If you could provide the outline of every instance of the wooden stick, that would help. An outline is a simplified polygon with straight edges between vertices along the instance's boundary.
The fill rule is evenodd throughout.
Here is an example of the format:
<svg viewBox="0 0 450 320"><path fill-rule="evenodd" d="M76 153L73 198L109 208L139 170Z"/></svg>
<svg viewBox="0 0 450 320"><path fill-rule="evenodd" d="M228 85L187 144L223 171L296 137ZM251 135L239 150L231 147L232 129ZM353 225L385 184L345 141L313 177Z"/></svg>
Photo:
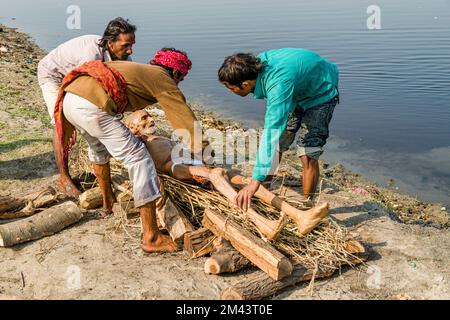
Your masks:
<svg viewBox="0 0 450 320"><path fill-rule="evenodd" d="M166 229L171 237L175 242L183 241L184 237L186 233L196 230L187 218L177 206L173 203L169 197L163 196L157 204L156 213L162 227Z"/></svg>
<svg viewBox="0 0 450 320"><path fill-rule="evenodd" d="M229 220L223 215L206 208L203 219L203 226L212 231L216 236L221 236L230 241L234 248L240 252L244 256L275 280L279 280L292 273L293 267L291 262L283 255L270 245L235 223Z"/></svg>
<svg viewBox="0 0 450 320"><path fill-rule="evenodd" d="M327 277L331 276L336 270L324 271L317 271L316 274L314 269L308 269L301 265L295 265L293 273L280 281L275 281L262 272L258 271L248 277L243 281L236 284L231 287L225 289L221 294L221 298L225 300L252 300L261 299L276 293L280 290L304 281L310 280L314 277L315 279ZM352 243L348 246L359 250L362 248L363 252L353 254L359 258L357 259L350 259L349 264L354 265L360 263L368 258L368 255L363 246L352 239Z"/></svg>
<svg viewBox="0 0 450 320"><path fill-rule="evenodd" d="M214 240L216 237L211 231L205 228L200 228L200 229L186 233L184 236L184 248L187 252L191 258L197 258L212 253L215 249L214 244Z"/></svg>
<svg viewBox="0 0 450 320"><path fill-rule="evenodd" d="M69 201L47 209L31 217L5 224L0 225L0 247L8 247L31 240L35 240L58 232L68 226L79 221L82 217L82 214L76 203Z"/></svg>

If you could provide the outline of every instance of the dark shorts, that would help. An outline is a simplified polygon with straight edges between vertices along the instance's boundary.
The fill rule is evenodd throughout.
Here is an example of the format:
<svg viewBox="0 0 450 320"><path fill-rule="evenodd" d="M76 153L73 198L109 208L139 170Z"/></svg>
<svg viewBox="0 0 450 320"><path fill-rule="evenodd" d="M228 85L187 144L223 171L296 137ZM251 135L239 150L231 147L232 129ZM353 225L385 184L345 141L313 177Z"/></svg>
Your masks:
<svg viewBox="0 0 450 320"><path fill-rule="evenodd" d="M291 146L295 140L297 132L300 130L298 146L298 155L301 156L306 155L310 158L318 160L323 152L323 148L329 135L329 124L331 120L335 106L339 103L339 97L337 96L329 101L320 105L310 108L305 111L299 107L294 110L289 117L286 129L282 135L279 142L281 152L287 151Z"/></svg>

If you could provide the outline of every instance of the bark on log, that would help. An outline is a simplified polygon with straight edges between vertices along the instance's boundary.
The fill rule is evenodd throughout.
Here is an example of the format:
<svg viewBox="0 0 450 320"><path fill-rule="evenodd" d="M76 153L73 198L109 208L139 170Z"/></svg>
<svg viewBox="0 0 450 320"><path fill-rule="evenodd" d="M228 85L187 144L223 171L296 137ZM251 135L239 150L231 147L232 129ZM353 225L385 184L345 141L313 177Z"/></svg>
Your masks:
<svg viewBox="0 0 450 320"><path fill-rule="evenodd" d="M269 244L265 242L248 231L242 228L232 221L227 220L226 216L206 208L203 219L203 226L209 229L217 236L221 236L230 241L234 248L272 278L276 280L279 280L291 274L293 270L292 262Z"/></svg>
<svg viewBox="0 0 450 320"><path fill-rule="evenodd" d="M258 271L248 277L243 281L238 283L231 287L225 289L221 295L221 299L226 300L254 300L261 299L276 293L280 290L304 281L310 280L314 277L315 279L327 277L331 276L336 270L326 271L319 271L314 275L314 270L308 269L301 265L296 265L292 274L280 281L275 281L262 272ZM350 247L356 250L364 250L361 252L350 252L358 258L356 259L351 259L348 264L353 265L358 264L368 259L368 254L362 245L355 240L351 240Z"/></svg>
<svg viewBox="0 0 450 320"><path fill-rule="evenodd" d="M51 187L46 188L46 189L30 194L26 196L21 199L15 199L10 206L9 210L15 210L13 209L17 204L26 205L20 211L0 214L0 220L13 219L25 217L33 215L36 211L36 209L43 207L56 201L58 197L56 190Z"/></svg>
<svg viewBox="0 0 450 320"><path fill-rule="evenodd" d="M156 213L162 227L166 229L171 237L175 242L183 241L184 237L186 233L194 231L195 229L188 219L174 203L168 197L162 196L157 204Z"/></svg>
<svg viewBox="0 0 450 320"><path fill-rule="evenodd" d="M258 271L246 278L245 281L240 282L231 287L225 289L221 295L221 299L226 300L254 300L261 299L276 293L282 289L302 281L311 280L314 274L314 270L305 268L304 266L296 265L291 275L288 276L281 280L277 281L267 276L267 274ZM331 276L334 272L333 270L328 272L317 272L314 278L321 278Z"/></svg>
<svg viewBox="0 0 450 320"><path fill-rule="evenodd" d="M41 238L58 232L68 226L79 221L82 217L82 214L76 203L69 201L47 209L33 216L17 221L1 225L0 226L0 247L9 247L24 242Z"/></svg>
<svg viewBox="0 0 450 320"><path fill-rule="evenodd" d="M213 241L217 238L211 231L205 228L200 228L196 230L189 232L184 235L184 248L188 253L191 258L196 258L212 253L215 249Z"/></svg>
<svg viewBox="0 0 450 320"><path fill-rule="evenodd" d="M81 208L86 209L93 209L101 207L103 205L103 201L101 192L100 187L96 187L86 191L79 196L79 200Z"/></svg>
<svg viewBox="0 0 450 320"><path fill-rule="evenodd" d="M102 196L101 192L100 187L96 187L86 191L79 196L80 206L84 209L95 209L101 207L103 204ZM121 184L127 184L127 179L119 175L116 175L111 178L114 189L115 194L118 201L121 200L123 201L132 199L132 192ZM124 194L130 195L125 199Z"/></svg>
<svg viewBox="0 0 450 320"><path fill-rule="evenodd" d="M23 208L25 205L25 201L22 199L13 198L8 196L3 196L5 197L0 197L0 218L1 220L3 216L2 213L5 212L16 210Z"/></svg>

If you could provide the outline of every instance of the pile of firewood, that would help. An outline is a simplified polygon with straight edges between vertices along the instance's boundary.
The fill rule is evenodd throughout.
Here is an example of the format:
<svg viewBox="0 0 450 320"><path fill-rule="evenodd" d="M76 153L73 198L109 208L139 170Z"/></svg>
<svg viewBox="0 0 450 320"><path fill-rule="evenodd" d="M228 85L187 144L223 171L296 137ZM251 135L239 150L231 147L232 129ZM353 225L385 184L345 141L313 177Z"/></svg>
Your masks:
<svg viewBox="0 0 450 320"><path fill-rule="evenodd" d="M67 201L51 187L48 187L43 190L35 192L20 198L4 197L0 197L0 228L0 247L10 247L25 242L42 238L42 237L51 235L60 231L66 227L79 221L83 216L81 211L76 203L72 201Z"/></svg>
<svg viewBox="0 0 450 320"><path fill-rule="evenodd" d="M165 231L187 252L191 258L208 257L205 261L204 268L205 273L214 275L236 272L245 268L256 267L260 269L239 283L224 290L221 294L221 299L258 299L269 296L288 286L304 281L330 276L343 265L355 265L363 262L368 256L363 246L355 240L350 238L346 230L327 218L307 236L297 235L294 224L288 224L276 240L269 241L261 237L257 230L247 217L218 192L182 182L167 176L161 176L163 197L158 200L157 207L158 226ZM81 209L94 209L102 206L101 190L96 186L84 192L79 199L79 204L69 201L62 202L59 194L51 187L18 199L4 197L0 199L0 220L8 219L7 223L0 224L0 246L7 247L53 234L80 220L83 215ZM130 182L120 174L112 177L118 203L114 206L114 214L125 222L139 217L139 210L134 207ZM256 200L253 205L258 213L270 219L275 217L277 213L275 208Z"/></svg>
<svg viewBox="0 0 450 320"><path fill-rule="evenodd" d="M215 275L235 272L250 267L256 267L260 270L248 276L242 282L224 290L221 295L221 299L258 299L269 296L288 286L301 282L330 276L343 265L357 265L366 260L368 255L364 247L357 241L350 238L348 232L331 220L325 220L312 232L305 237L295 233L295 225L288 224L276 241L268 241L260 237L259 233L245 215L240 213L227 199L218 192L201 187L184 183L168 176L162 175L163 196L157 204L157 216L159 226L167 231L170 235L187 253L191 258L208 257L205 261L204 268L205 273ZM138 213L133 205L131 187L124 187L124 179L117 176L113 178L115 189L120 190L117 203L114 208L115 214L124 219L134 219ZM276 210L256 199L254 206L259 213L273 218ZM99 195L99 191L93 189L90 193Z"/></svg>

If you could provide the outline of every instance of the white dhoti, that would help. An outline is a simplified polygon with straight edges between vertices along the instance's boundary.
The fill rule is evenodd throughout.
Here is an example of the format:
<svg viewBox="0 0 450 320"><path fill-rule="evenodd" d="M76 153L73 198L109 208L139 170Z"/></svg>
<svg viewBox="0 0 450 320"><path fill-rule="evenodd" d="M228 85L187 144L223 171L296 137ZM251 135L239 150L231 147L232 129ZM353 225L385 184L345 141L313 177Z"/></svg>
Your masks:
<svg viewBox="0 0 450 320"><path fill-rule="evenodd" d="M118 119L108 114L87 100L71 93L66 93L63 104L63 113L67 120L74 125L87 141L89 146L89 158L93 163L100 164L104 164L108 162L111 156L122 162L127 169L131 180L133 184L134 200L135 207L139 207L153 201L161 196L156 169L153 161L144 143L134 137L130 130Z"/></svg>

